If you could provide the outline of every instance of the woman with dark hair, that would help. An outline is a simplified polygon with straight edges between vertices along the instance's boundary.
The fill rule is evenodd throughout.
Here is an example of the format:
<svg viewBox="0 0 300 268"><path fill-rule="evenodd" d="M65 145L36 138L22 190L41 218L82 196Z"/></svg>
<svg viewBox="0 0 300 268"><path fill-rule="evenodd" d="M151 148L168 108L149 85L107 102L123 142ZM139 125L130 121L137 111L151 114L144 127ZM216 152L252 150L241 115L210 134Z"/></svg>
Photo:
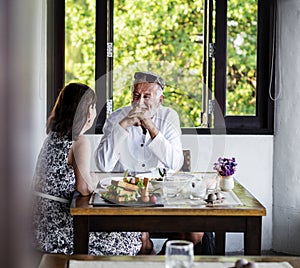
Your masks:
<svg viewBox="0 0 300 268"><path fill-rule="evenodd" d="M84 133L91 128L96 117L96 97L94 91L86 85L79 83L70 83L61 90L54 107L48 119L47 126L47 136L39 155L36 168L34 180L34 197L35 195L33 224L34 230L34 244L37 249L43 252L54 253L73 254L73 219L69 212L69 208L73 193L77 191L82 195L89 195L95 190L98 180L91 175L90 170L91 144ZM141 233L125 232L113 232L109 233L101 232L90 233L90 237L89 254L98 255L136 255L140 250L142 246L141 237Z"/></svg>

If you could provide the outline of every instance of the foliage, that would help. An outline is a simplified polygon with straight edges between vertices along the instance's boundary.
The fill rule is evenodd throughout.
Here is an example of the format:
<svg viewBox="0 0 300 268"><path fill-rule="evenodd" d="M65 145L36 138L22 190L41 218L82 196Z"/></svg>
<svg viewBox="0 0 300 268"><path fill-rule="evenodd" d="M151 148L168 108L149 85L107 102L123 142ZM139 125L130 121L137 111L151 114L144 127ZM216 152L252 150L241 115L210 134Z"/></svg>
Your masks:
<svg viewBox="0 0 300 268"><path fill-rule="evenodd" d="M246 2L240 1L231 1L228 2L228 51L228 67L227 96L227 114L232 115L255 115L256 103L256 47L257 16L257 0L250 0Z"/></svg>
<svg viewBox="0 0 300 268"><path fill-rule="evenodd" d="M95 75L95 9L95 0L66 0L65 39L65 47L66 45L65 54L65 81L68 83L72 81L79 81L94 87Z"/></svg>
<svg viewBox="0 0 300 268"><path fill-rule="evenodd" d="M203 0L114 0L114 38L113 109L129 104L131 99L131 85L134 72L147 70L161 75L166 82L164 105L172 107L179 113L182 127L189 127L200 126L200 116L202 109L202 76L203 46L196 41L197 35L203 35ZM256 26L257 0L250 0L246 2L235 0L229 0L228 5L228 35L227 106L227 115L255 115L256 89ZM66 81L77 80L90 84L93 88L95 73L95 0L66 0L66 58Z"/></svg>
<svg viewBox="0 0 300 268"><path fill-rule="evenodd" d="M129 81L135 71L146 70L160 74L165 80L167 85L164 93L165 97L165 101L164 105L170 106L178 112L180 112L181 126L199 126L201 109L201 101L202 97L201 86L202 76L201 72L202 52L202 47L191 39L194 35L202 31L202 16L201 12L202 1L160 0L156 1L150 0L138 0L134 1L126 0L115 0L114 19L114 65L115 69L120 70L117 75L114 71L115 81L118 81L118 75L122 76L126 73L125 69L130 69ZM119 98L114 98L114 108L118 108L124 104L124 100L130 100L130 85L126 85L129 88L118 93ZM114 89L123 88L125 87L115 82Z"/></svg>

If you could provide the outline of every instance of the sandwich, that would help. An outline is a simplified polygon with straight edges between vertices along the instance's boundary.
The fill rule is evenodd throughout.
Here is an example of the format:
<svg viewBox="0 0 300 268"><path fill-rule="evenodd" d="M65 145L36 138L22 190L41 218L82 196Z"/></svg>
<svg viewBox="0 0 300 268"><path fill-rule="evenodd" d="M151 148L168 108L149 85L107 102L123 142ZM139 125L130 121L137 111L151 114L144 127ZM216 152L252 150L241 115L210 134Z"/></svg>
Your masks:
<svg viewBox="0 0 300 268"><path fill-rule="evenodd" d="M142 198L149 193L147 192L148 186L148 179L147 179L142 180L138 179L131 183L124 180L122 181L116 180L112 180L110 186L108 186L107 191L103 193L102 194L103 197L108 200L115 203L119 203L134 202L138 201L141 196L141 200L144 202L145 198Z"/></svg>
<svg viewBox="0 0 300 268"><path fill-rule="evenodd" d="M107 200L118 203L129 202L137 201L139 196L139 186L122 181L120 181L112 180L111 185L106 189L108 190L101 195Z"/></svg>

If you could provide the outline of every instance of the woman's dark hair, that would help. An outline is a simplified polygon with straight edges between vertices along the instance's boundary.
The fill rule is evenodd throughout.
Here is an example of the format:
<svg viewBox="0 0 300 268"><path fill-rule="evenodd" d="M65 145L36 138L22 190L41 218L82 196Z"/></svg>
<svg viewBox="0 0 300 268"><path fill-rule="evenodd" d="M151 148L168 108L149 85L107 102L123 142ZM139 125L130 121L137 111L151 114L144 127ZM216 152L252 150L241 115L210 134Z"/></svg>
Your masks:
<svg viewBox="0 0 300 268"><path fill-rule="evenodd" d="M51 131L57 132L61 136L67 136L72 139L76 140L80 133L86 122L89 109L90 105L94 105L96 102L96 96L94 91L85 84L77 83L70 83L61 90L58 97L56 101L53 109L48 119L47 126L47 134Z"/></svg>

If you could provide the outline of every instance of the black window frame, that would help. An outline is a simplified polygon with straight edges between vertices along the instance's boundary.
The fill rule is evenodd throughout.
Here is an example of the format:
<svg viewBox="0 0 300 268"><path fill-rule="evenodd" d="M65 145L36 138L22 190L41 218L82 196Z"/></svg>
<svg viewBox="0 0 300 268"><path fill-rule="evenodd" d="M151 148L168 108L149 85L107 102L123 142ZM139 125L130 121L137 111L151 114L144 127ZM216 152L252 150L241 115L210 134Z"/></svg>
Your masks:
<svg viewBox="0 0 300 268"><path fill-rule="evenodd" d="M215 90L215 98L218 102L225 120L226 129L228 134L274 134L274 101L270 98L269 94L274 95L274 83L271 84L271 89L269 92L270 83L274 80L275 72L274 63L275 59L272 55L275 49L273 41L275 40L274 32L275 22L274 18L275 12L275 1L269 0L258 0L258 12L257 17L258 21L257 44L257 95L256 116L229 116L225 115L226 103L226 48L227 38L226 34L227 30L227 18L226 13L221 11L227 10L227 0L216 0L216 53L215 66L216 70L215 83L217 89L221 88L225 90Z"/></svg>
<svg viewBox="0 0 300 268"><path fill-rule="evenodd" d="M208 77L207 80L214 79L215 88L213 97L218 104L222 114L220 123L217 116L214 120L214 127L210 128L209 124L207 128L182 128L182 134L265 134L270 135L274 134L274 103L268 94L274 94L274 88L275 66L274 68L275 57L273 54L275 50L274 42L276 37L274 30L276 26L275 19L276 9L275 2L271 0L258 0L258 12L257 17L258 21L257 44L257 95L256 116L229 116L225 115L226 102L226 79L227 17L227 0L205 0L210 13L215 8L215 32L209 34L215 34L215 53L214 57L215 71L215 78ZM98 98L98 109L100 113L96 123L95 134L102 134L102 128L106 118L107 110L107 101L112 99L112 78L110 75L113 68L113 59L107 57L107 42L113 42L112 20L113 8L113 0L96 0L96 61L95 72L96 90ZM65 40L64 36L65 12L65 5L64 1L58 0L48 0L47 5L47 115L49 115L60 90L64 85L64 56ZM96 79L100 77L105 77L108 79ZM212 62L208 62L211 69ZM224 130L224 121L226 128Z"/></svg>

